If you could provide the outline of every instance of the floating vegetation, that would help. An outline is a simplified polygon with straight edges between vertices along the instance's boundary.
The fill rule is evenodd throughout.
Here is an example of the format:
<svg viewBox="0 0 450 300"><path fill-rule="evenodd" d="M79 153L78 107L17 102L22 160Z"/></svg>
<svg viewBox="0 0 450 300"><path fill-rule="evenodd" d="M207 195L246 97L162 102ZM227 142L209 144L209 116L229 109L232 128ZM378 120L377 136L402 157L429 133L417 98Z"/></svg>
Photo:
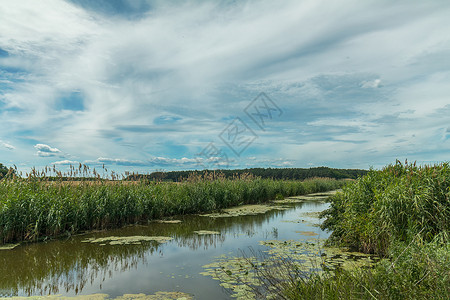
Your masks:
<svg viewBox="0 0 450 300"><path fill-rule="evenodd" d="M217 231L201 230L197 230L199 231L195 231L193 232L199 235L217 235L221 233Z"/></svg>
<svg viewBox="0 0 450 300"><path fill-rule="evenodd" d="M11 250L20 245L20 243L15 243L17 244L8 244L0 245L0 250Z"/></svg>
<svg viewBox="0 0 450 300"><path fill-rule="evenodd" d="M315 222L314 223L309 220L301 219L297 219L295 220L283 220L280 222L289 223L301 223L306 225L307 226L316 227L320 227L320 224L319 224ZM313 220L316 221L318 220Z"/></svg>
<svg viewBox="0 0 450 300"><path fill-rule="evenodd" d="M315 236L319 235L318 233L311 231L295 231L296 233L300 233L301 235L308 236Z"/></svg>
<svg viewBox="0 0 450 300"><path fill-rule="evenodd" d="M177 224L183 222L180 220L157 220L156 222L160 223L173 224Z"/></svg>
<svg viewBox="0 0 450 300"><path fill-rule="evenodd" d="M336 194L337 193L342 191L342 189L338 189L336 190L332 190L324 192L312 193L307 195L307 197L328 197Z"/></svg>
<svg viewBox="0 0 450 300"><path fill-rule="evenodd" d="M121 237L111 236L108 237L96 238L89 238L81 242L88 243L98 243L101 245L107 245L105 244L114 245L131 245L129 244L138 245L143 242L150 241L155 241L159 243L166 243L174 238L162 236L123 236Z"/></svg>
<svg viewBox="0 0 450 300"><path fill-rule="evenodd" d="M296 220L283 220L280 222L289 223L306 223L307 221L302 219L298 219Z"/></svg>
<svg viewBox="0 0 450 300"><path fill-rule="evenodd" d="M151 295L142 294L125 294L116 298L112 298L106 294L102 294L80 295L72 297L57 295L38 296L26 297L22 297L0 298L1 299L27 300L52 299L62 299L85 300L176 300L190 300L194 298L190 295L185 293L179 292L167 292L161 291Z"/></svg>
<svg viewBox="0 0 450 300"><path fill-rule="evenodd" d="M242 256L238 257L233 256L229 257L225 255L219 256L215 262L203 266L205 271L200 273L205 276L210 276L214 279L220 281L220 285L231 292L233 297L240 299L256 299L255 291L259 289L264 289L265 282L260 274L271 274L271 276L275 276L277 281L282 282L288 280L292 274L292 268L295 268L296 274L304 274L305 278L309 274L322 274L325 269L332 271L339 268L348 270L363 266L371 266L374 262L369 255L360 253L348 252L342 249L324 247L324 239L315 239L313 240L289 240L285 241L275 240L260 241L260 245L269 247L259 259L255 254L249 257ZM289 261L289 268L284 268L282 264ZM313 232L301 232L307 235L317 235ZM271 295L264 295L266 299L270 299ZM277 299L277 294L272 296Z"/></svg>
<svg viewBox="0 0 450 300"><path fill-rule="evenodd" d="M115 300L170 300L174 299L179 300L190 300L194 298L190 295L185 293L179 292L157 292L153 295L137 294L126 294L122 296L117 297Z"/></svg>
<svg viewBox="0 0 450 300"><path fill-rule="evenodd" d="M260 204L256 204L258 205L245 205L231 208L225 209L220 213L215 213L199 215L201 216L217 218L224 217L232 217L239 216L252 215L263 214L271 210L284 210L289 209L289 207L275 206Z"/></svg>
<svg viewBox="0 0 450 300"><path fill-rule="evenodd" d="M332 191L319 193L315 193L299 196L293 196L278 200L273 200L272 202L276 204L288 204L299 203L307 201L324 201L328 199L331 196L335 194L341 190L334 190Z"/></svg>
<svg viewBox="0 0 450 300"><path fill-rule="evenodd" d="M290 204L303 202L304 200L296 198L290 197L288 198L287 198L280 200L273 200L272 202L276 204Z"/></svg>
<svg viewBox="0 0 450 300"><path fill-rule="evenodd" d="M302 216L303 216L311 218L320 219L320 213L322 212L314 211L312 212L303 212L299 214Z"/></svg>
<svg viewBox="0 0 450 300"><path fill-rule="evenodd" d="M282 241L276 240L260 241L260 244L270 247L271 249L267 251L268 254L277 257L289 258L293 260L301 263L300 267L304 270L318 271L319 265L321 269L325 268L334 269L339 268L349 270L364 266L369 267L373 265L375 261L373 260L371 255L357 252L350 252L347 248L327 247L324 246L325 239L316 239L304 241L292 240Z"/></svg>
<svg viewBox="0 0 450 300"><path fill-rule="evenodd" d="M245 258L243 257L228 257L222 254L217 261L203 266L205 271L200 273L201 275L210 276L215 280L221 281L220 286L233 292L231 296L240 299L255 299L251 286L257 286L261 285L256 276L255 268L262 267L263 264L254 257Z"/></svg>

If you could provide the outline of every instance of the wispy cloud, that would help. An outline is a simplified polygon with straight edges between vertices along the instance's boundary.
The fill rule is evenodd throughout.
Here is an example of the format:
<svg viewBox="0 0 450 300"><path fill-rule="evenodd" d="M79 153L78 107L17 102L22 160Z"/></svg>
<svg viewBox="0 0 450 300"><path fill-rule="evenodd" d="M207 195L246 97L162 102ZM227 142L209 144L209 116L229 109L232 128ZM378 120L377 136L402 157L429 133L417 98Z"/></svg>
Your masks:
<svg viewBox="0 0 450 300"><path fill-rule="evenodd" d="M361 87L364 88L379 88L381 85L381 81L380 79L376 79L371 81L366 81L362 82Z"/></svg>
<svg viewBox="0 0 450 300"><path fill-rule="evenodd" d="M0 140L0 146L1 146L9 150L15 150L16 148L12 145L7 143Z"/></svg>
<svg viewBox="0 0 450 300"><path fill-rule="evenodd" d="M389 163L398 156L421 160L444 160L450 147L449 138L443 138L443 128L448 128L450 64L448 57L450 48L449 21L450 5L444 2L374 2L346 1L333 3L311 0L300 1L190 2L182 4L153 1L94 2L51 0L37 4L32 1L17 1L0 5L0 131L14 151L0 143L15 162L26 161L31 165L47 165L57 156L70 160L110 164L119 167L136 167L144 170L152 167L179 168L193 167L196 154L212 141L221 142L217 135L238 115L259 135L242 158L235 157L224 144L218 145L234 159L232 167L258 164L262 166L301 166L326 164L343 167L365 167ZM283 118L272 122L265 132L260 131L242 111L261 91L269 95L283 111ZM41 141L60 147L72 156L49 146L39 149L34 146ZM247 161L246 155L257 159Z"/></svg>

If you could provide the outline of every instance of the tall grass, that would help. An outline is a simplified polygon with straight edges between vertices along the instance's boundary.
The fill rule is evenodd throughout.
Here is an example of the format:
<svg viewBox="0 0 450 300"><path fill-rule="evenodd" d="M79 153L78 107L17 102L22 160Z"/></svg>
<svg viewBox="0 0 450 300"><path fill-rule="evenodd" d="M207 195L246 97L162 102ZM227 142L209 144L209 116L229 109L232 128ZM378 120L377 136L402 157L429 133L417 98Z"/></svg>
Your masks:
<svg viewBox="0 0 450 300"><path fill-rule="evenodd" d="M321 215L327 218L322 227L333 231L329 241L354 248L364 252L371 252L380 255L387 255L390 245L395 242L410 243L417 235L426 243L438 237L448 240L450 228L450 167L448 163L431 166L418 166L397 161L396 165L390 165L379 171L372 171L352 184L347 185L343 190L331 199L331 207Z"/></svg>
<svg viewBox="0 0 450 300"><path fill-rule="evenodd" d="M0 181L0 244L14 241L35 240L45 237L74 234L82 231L94 229L104 229L173 215L202 213L242 204L259 203L274 199L277 194L288 196L331 190L341 187L343 182L329 179L314 179L303 181L277 181L244 176L240 178L228 179L218 176L213 179L208 175L190 179L182 183L176 184L172 183L142 182L132 183L121 181L108 181L104 180L71 182L48 180L35 172L26 179L17 178Z"/></svg>
<svg viewBox="0 0 450 300"><path fill-rule="evenodd" d="M291 299L450 299L450 242L449 238L450 214L450 167L448 163L443 163L432 166L418 166L397 161L395 165L390 165L379 171L371 170L367 175L344 187L342 192L331 198L331 207L322 214L326 219L321 228L333 230L328 243L355 248L361 251L374 253L386 257L372 269L343 270L305 277L299 277L282 292L284 298Z"/></svg>

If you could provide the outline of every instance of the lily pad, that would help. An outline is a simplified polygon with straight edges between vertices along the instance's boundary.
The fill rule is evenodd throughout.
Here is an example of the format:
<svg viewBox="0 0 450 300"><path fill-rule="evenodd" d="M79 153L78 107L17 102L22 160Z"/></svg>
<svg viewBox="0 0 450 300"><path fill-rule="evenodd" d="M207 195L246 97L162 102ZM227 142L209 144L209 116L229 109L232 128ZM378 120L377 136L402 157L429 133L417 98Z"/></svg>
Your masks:
<svg viewBox="0 0 450 300"><path fill-rule="evenodd" d="M109 245L124 245L135 244L133 245L139 244L142 242L151 241L155 241L159 243L165 243L173 239L174 238L162 236L123 236L119 237L115 236L108 236L110 237L94 238L89 238L85 240L81 241L87 243L99 243L100 245L109 243Z"/></svg>
<svg viewBox="0 0 450 300"><path fill-rule="evenodd" d="M310 212L303 212L299 214L302 216L303 216L316 219L320 219L319 215L320 215L321 212L317 211L312 211Z"/></svg>
<svg viewBox="0 0 450 300"><path fill-rule="evenodd" d="M215 218L226 217L232 217L239 216L252 215L263 214L271 210L285 210L290 208L288 207L283 207L270 205L260 204L255 205L246 205L224 209L223 212L219 213L204 214L199 216L211 217Z"/></svg>
<svg viewBox="0 0 450 300"><path fill-rule="evenodd" d="M295 231L296 233L300 233L301 235L308 236L315 236L319 235L318 233L310 231Z"/></svg>
<svg viewBox="0 0 450 300"><path fill-rule="evenodd" d="M160 223L173 224L177 224L183 222L180 220L157 220L156 222Z"/></svg>
<svg viewBox="0 0 450 300"><path fill-rule="evenodd" d="M197 231L195 231L193 232L199 235L216 235L221 233L217 231L200 230L199 230Z"/></svg>
<svg viewBox="0 0 450 300"><path fill-rule="evenodd" d="M300 203L305 201L302 199L289 197L281 200L273 200L272 202L276 204L285 204Z"/></svg>

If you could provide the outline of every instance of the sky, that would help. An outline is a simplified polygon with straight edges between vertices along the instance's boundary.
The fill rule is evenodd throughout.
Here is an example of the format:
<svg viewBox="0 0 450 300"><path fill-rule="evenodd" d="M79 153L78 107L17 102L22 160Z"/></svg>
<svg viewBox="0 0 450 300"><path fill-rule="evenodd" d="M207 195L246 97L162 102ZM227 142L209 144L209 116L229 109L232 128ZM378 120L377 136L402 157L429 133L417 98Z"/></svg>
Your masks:
<svg viewBox="0 0 450 300"><path fill-rule="evenodd" d="M112 1L64 0L0 1L0 163L9 166L15 165L22 171L54 165L61 170L80 163L97 168L105 167L118 172L151 172L157 170L175 170L266 167L294 167L379 168L398 159L428 164L450 160L450 1L323 1L319 0L271 1L157 1L135 0Z"/></svg>

